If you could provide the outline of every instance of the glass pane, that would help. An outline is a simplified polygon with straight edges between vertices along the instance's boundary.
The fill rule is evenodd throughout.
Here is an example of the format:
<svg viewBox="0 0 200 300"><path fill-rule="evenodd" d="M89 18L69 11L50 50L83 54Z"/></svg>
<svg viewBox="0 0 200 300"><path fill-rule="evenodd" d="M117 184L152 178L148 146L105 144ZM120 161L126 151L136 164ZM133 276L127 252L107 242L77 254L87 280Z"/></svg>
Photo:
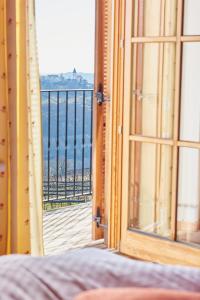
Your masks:
<svg viewBox="0 0 200 300"><path fill-rule="evenodd" d="M144 232L158 235L169 238L171 229L170 220L171 222L171 188L172 166L172 151L170 146L162 145L158 145L147 143L131 142L130 150L129 191L129 228L140 230Z"/></svg>
<svg viewBox="0 0 200 300"><path fill-rule="evenodd" d="M198 0L185 0L184 3L184 19L183 34L186 35L200 35L200 20L199 16L200 8L200 1Z"/></svg>
<svg viewBox="0 0 200 300"><path fill-rule="evenodd" d="M176 36L176 16L177 0L166 1L164 6L162 5L163 1L161 0L135 0L133 7L133 36L137 37L138 36Z"/></svg>
<svg viewBox="0 0 200 300"><path fill-rule="evenodd" d="M174 43L149 43L145 44L133 45L133 60L132 67L133 65L132 73L133 89L131 119L131 133L146 136L166 138L172 138L173 126L173 115L174 95L175 61L176 51ZM133 62L137 57L137 63Z"/></svg>
<svg viewBox="0 0 200 300"><path fill-rule="evenodd" d="M178 229L177 237L179 241L194 243L200 244L200 181L200 149L180 148L179 159L179 173L178 196L178 218L177 231Z"/></svg>
<svg viewBox="0 0 200 300"><path fill-rule="evenodd" d="M182 74L181 102L181 114L180 139L183 140L196 141L200 141L200 95L199 91L200 83L200 43L185 43L183 46Z"/></svg>

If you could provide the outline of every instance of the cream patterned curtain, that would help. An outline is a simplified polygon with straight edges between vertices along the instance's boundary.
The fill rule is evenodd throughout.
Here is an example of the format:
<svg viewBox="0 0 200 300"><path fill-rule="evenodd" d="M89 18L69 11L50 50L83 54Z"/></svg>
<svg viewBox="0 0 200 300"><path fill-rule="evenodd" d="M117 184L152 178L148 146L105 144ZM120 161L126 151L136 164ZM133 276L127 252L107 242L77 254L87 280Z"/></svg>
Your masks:
<svg viewBox="0 0 200 300"><path fill-rule="evenodd" d="M27 58L28 73L27 71L28 85L28 112L29 134L29 151L30 163L29 167L30 173L29 181L30 189L30 204L31 234L31 247L32 253L39 254L43 252L42 245L42 176L42 155L41 112L40 92L39 75L38 61L37 50L36 29L35 22L35 5L34 0L27 0L27 23L27 33L28 37L27 44L27 49L28 53Z"/></svg>
<svg viewBox="0 0 200 300"><path fill-rule="evenodd" d="M35 29L34 0L0 0L0 107L0 203L0 254L17 253L22 253L38 255L43 254L42 239L42 152L41 129L41 113L39 83L39 76L37 60Z"/></svg>

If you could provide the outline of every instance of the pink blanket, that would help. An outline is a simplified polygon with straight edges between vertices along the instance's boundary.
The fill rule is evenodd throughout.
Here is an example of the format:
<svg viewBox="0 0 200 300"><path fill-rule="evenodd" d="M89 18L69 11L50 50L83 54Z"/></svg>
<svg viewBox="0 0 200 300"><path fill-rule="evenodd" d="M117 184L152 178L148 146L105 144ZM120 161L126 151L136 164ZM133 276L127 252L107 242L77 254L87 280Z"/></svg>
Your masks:
<svg viewBox="0 0 200 300"><path fill-rule="evenodd" d="M104 250L90 249L71 251L65 254L55 256L37 257L14 255L0 257L0 299L7 300L14 300L32 299L36 300L45 299L72 299L81 292L86 290L107 287L155 287L200 292L200 269L175 266L168 266L142 262L133 260L110 253Z"/></svg>

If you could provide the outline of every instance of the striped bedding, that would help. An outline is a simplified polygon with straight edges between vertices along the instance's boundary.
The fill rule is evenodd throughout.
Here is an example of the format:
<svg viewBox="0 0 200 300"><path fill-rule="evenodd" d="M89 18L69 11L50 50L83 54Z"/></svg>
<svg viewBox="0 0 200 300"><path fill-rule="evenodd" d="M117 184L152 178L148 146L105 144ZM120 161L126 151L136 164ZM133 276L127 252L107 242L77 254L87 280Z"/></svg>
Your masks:
<svg viewBox="0 0 200 300"><path fill-rule="evenodd" d="M107 287L155 287L179 290L183 290L200 292L200 269L184 267L161 265L137 261L116 255L104 250L89 248L85 249L72 251L59 255L42 257L34 257L22 255L18 255L4 256L0 257L0 299L7 300L15 300L32 299L36 300L45 299L74 299L80 292L92 289Z"/></svg>

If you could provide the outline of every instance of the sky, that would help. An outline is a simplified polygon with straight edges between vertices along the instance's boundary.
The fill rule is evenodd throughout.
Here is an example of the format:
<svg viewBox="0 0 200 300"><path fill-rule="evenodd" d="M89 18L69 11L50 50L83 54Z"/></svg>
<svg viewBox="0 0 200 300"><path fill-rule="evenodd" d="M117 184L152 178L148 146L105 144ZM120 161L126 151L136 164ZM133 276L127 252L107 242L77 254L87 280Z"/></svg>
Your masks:
<svg viewBox="0 0 200 300"><path fill-rule="evenodd" d="M93 73L94 71L94 41L95 19L95 0L36 0L36 18L37 34L38 48L40 72L42 74L64 73L72 71L74 67L80 72Z"/></svg>

